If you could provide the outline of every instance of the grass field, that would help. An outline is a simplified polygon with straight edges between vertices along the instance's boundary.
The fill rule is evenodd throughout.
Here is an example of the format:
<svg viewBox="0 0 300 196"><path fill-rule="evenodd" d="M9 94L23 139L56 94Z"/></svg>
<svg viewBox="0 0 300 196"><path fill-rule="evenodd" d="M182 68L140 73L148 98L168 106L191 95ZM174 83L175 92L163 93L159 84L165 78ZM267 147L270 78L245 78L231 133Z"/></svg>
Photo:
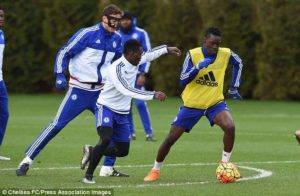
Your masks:
<svg viewBox="0 0 300 196"><path fill-rule="evenodd" d="M190 134L185 134L175 145L166 160L159 181L152 183L144 183L143 178L151 168L155 158L158 147L169 130L170 123L174 118L181 103L179 98L169 98L166 102L162 103L156 101L148 102L152 117L153 126L158 142L150 143L145 141L145 136L136 111L134 113L135 125L137 132L137 141L132 141L130 153L127 157L118 159L117 164L117 170L130 174L130 178L104 178L98 176L99 168L95 172L97 184L89 186L79 182L85 172L79 169L79 161L82 155L82 145L86 143L95 144L98 140L96 136L94 119L90 112L86 111L69 124L66 128L51 141L35 160L33 166L24 178L15 176L15 170L24 155L24 151L31 143L47 123L53 118L64 95L10 95L10 117L6 135L0 153L11 157L12 161L0 161L0 189L9 188L24 189L81 188L112 188L115 195L231 195L241 195L245 196L252 195L300 195L300 147L293 136L293 132L300 128L300 102L227 101L236 125L236 142L231 160L237 164L243 177L241 181L230 184L219 184L215 178L215 170L220 159L222 147L222 133L218 127L211 128L207 120L203 117Z"/></svg>

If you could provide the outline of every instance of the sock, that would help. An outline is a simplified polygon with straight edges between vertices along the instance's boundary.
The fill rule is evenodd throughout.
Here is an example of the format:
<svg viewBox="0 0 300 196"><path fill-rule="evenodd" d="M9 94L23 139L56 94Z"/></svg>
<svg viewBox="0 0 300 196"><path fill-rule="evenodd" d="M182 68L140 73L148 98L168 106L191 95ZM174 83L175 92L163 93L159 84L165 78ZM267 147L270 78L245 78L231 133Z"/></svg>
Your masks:
<svg viewBox="0 0 300 196"><path fill-rule="evenodd" d="M87 171L86 172L86 176L93 176L93 174L102 157L104 153L105 149L106 146L102 145L96 145L93 150Z"/></svg>
<svg viewBox="0 0 300 196"><path fill-rule="evenodd" d="M29 156L26 156L22 161L20 164L20 165L24 163L29 163L27 164L32 165L33 161Z"/></svg>
<svg viewBox="0 0 300 196"><path fill-rule="evenodd" d="M107 166L103 165L101 169L102 171L102 169L106 171L109 170L109 171L112 170L113 167L111 166Z"/></svg>
<svg viewBox="0 0 300 196"><path fill-rule="evenodd" d="M160 169L163 164L163 162L157 162L156 159L154 165L153 169L160 170Z"/></svg>
<svg viewBox="0 0 300 196"><path fill-rule="evenodd" d="M229 162L231 156L231 152L225 152L223 149L222 158L222 162Z"/></svg>

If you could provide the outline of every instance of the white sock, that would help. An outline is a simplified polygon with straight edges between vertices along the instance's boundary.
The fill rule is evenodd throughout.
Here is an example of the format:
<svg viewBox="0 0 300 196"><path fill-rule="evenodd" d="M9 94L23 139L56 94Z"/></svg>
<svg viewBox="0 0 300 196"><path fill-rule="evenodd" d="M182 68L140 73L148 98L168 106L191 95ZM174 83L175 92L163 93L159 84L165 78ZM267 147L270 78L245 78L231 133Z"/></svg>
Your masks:
<svg viewBox="0 0 300 196"><path fill-rule="evenodd" d="M163 162L157 162L156 159L154 165L153 169L160 170L161 166L162 168Z"/></svg>
<svg viewBox="0 0 300 196"><path fill-rule="evenodd" d="M110 170L108 171L112 170L113 167L111 166L105 166L103 165L101 169L102 171L102 169L105 170Z"/></svg>
<svg viewBox="0 0 300 196"><path fill-rule="evenodd" d="M223 149L222 156L222 162L229 162L231 156L231 152L225 152Z"/></svg>
<svg viewBox="0 0 300 196"><path fill-rule="evenodd" d="M29 156L26 156L22 161L20 164L20 165L24 163L29 163L27 164L32 165L33 161Z"/></svg>

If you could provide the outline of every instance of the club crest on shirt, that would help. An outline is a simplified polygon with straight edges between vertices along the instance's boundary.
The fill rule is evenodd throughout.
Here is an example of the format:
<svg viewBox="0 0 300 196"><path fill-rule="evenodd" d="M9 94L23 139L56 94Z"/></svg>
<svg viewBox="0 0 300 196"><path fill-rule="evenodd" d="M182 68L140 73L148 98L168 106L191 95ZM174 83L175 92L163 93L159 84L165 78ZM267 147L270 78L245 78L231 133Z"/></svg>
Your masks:
<svg viewBox="0 0 300 196"><path fill-rule="evenodd" d="M116 49L117 43L115 41L114 41L112 45L114 49L115 47Z"/></svg>
<svg viewBox="0 0 300 196"><path fill-rule="evenodd" d="M107 117L106 117L102 120L106 123L107 123L111 120Z"/></svg>
<svg viewBox="0 0 300 196"><path fill-rule="evenodd" d="M135 32L132 36L133 39L137 39L138 38L138 34L136 33Z"/></svg>
<svg viewBox="0 0 300 196"><path fill-rule="evenodd" d="M77 95L75 94L74 93L71 97L72 100L77 100Z"/></svg>

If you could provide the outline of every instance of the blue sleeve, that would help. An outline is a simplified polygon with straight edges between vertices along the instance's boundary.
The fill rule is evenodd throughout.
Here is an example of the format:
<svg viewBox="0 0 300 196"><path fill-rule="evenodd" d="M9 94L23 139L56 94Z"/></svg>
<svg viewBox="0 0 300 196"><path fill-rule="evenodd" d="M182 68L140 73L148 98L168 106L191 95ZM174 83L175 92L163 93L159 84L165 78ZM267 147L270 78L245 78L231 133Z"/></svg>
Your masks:
<svg viewBox="0 0 300 196"><path fill-rule="evenodd" d="M111 62L111 63L120 58L123 54L123 45L121 37L122 36L118 33L115 38L116 43L117 41L117 46L115 54Z"/></svg>
<svg viewBox="0 0 300 196"><path fill-rule="evenodd" d="M88 33L91 31L86 31L85 29L81 29L71 37L67 44L62 47L57 54L54 68L54 72L57 73L62 73L66 74L67 67L71 58L73 57L84 49L85 49L87 45L87 41L90 34Z"/></svg>
<svg viewBox="0 0 300 196"><path fill-rule="evenodd" d="M199 71L200 70L196 69L191 60L190 55L188 52L187 54L182 67L181 69L180 82L180 86L183 87L184 87L195 78Z"/></svg>
<svg viewBox="0 0 300 196"><path fill-rule="evenodd" d="M231 85L230 87L234 88L238 88L240 86L241 78L242 67L243 67L242 61L239 56L232 51L231 50L231 55L229 60L229 64L233 65L232 66L232 78Z"/></svg>
<svg viewBox="0 0 300 196"><path fill-rule="evenodd" d="M121 57L123 53L123 47L122 42L120 37L118 40L118 45L117 50L112 60L112 62L113 62Z"/></svg>
<svg viewBox="0 0 300 196"><path fill-rule="evenodd" d="M150 50L151 48L150 38L147 32L146 31L142 31L144 32L141 32L141 38L140 42L143 48L144 52L146 52ZM150 66L150 62L149 62L139 65L139 72L144 73L148 73L149 71Z"/></svg>

